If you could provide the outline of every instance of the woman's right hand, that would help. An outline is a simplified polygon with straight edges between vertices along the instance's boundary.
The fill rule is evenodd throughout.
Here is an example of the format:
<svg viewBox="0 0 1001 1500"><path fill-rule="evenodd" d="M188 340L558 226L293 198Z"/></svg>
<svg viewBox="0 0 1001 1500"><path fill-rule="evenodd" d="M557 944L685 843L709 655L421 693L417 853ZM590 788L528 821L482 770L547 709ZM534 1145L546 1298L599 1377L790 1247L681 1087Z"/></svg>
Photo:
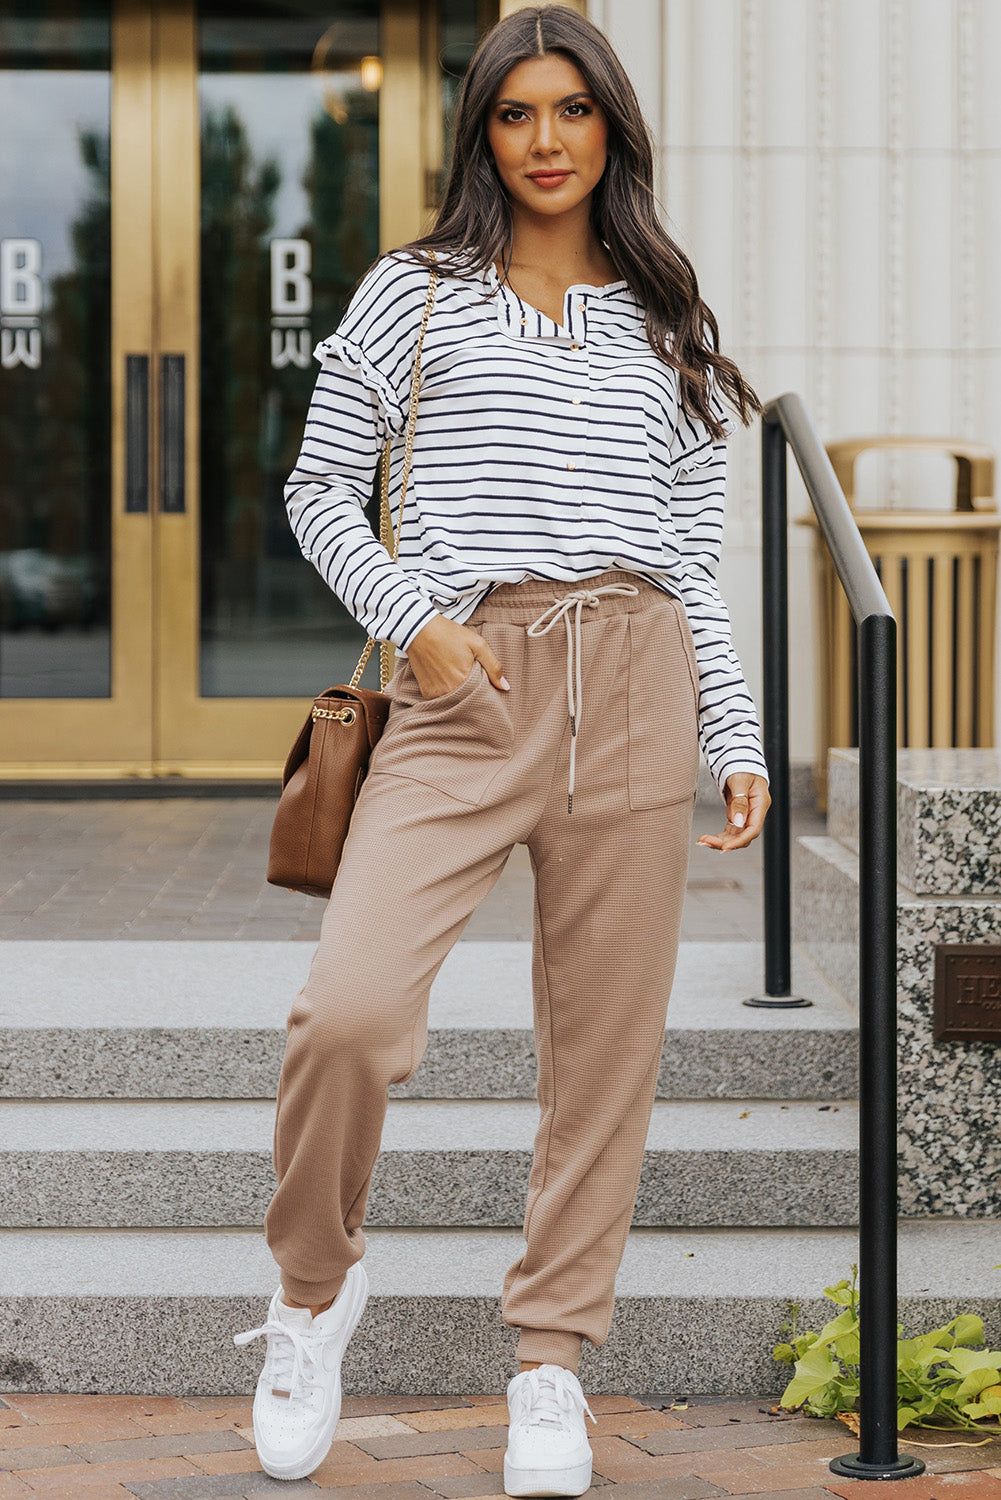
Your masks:
<svg viewBox="0 0 1001 1500"><path fill-rule="evenodd" d="M408 645L406 654L415 674L423 698L428 699L440 696L458 687L469 674L476 659L480 661L494 686L505 691L509 689L500 661L482 636L474 630L439 614L421 629Z"/></svg>

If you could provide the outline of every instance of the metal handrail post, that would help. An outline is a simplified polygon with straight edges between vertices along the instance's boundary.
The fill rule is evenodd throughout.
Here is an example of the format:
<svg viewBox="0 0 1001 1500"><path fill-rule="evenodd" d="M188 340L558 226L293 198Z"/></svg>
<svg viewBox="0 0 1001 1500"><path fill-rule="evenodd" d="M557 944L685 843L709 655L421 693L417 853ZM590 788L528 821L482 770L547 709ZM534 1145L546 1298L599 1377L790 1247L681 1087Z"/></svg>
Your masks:
<svg viewBox="0 0 1001 1500"><path fill-rule="evenodd" d="M829 1468L847 1478L873 1480L916 1477L925 1470L921 1459L898 1453L896 1367L897 1253L896 1054L896 622L829 459L798 396L787 394L770 403L764 415L763 434L781 424L783 469L786 439L791 446L859 631L859 737L860 825L859 829L860 1255L860 1451L834 1459ZM785 479L778 476L775 438L763 436L764 509L768 530L765 577L774 577L767 550L775 543L774 523L780 512L776 494L781 490L782 541L785 545ZM779 777L787 766L787 744L777 745ZM784 610L785 570L778 585ZM780 706L779 722L785 735L785 705ZM775 653L784 671L784 651Z"/></svg>
<svg viewBox="0 0 1001 1500"><path fill-rule="evenodd" d="M765 417L762 422L762 541L763 747L768 768L771 803L763 831L764 929L764 994L751 997L742 1002L751 1007L784 1009L811 1006L812 1000L793 996L791 972L790 785L789 758L787 470L787 439L779 421Z"/></svg>
<svg viewBox="0 0 1001 1500"><path fill-rule="evenodd" d="M859 1260L861 1297L860 1318L860 1452L835 1460L830 1466L837 1474L859 1478L915 1477L925 1469L920 1459L899 1455L897 1431L897 1266L896 1015L897 955L896 930L896 622L891 614L871 615L859 623L859 845L860 915L859 948L860 1113Z"/></svg>
<svg viewBox="0 0 1001 1500"><path fill-rule="evenodd" d="M788 637L787 444L780 425L765 422L762 434L763 494L769 497L763 504L763 743L770 781L771 804L764 828L764 883L765 989L767 996L784 997L791 994L790 781L788 719Z"/></svg>
<svg viewBox="0 0 1001 1500"><path fill-rule="evenodd" d="M896 1029L897 946L896 941L896 623L892 617L870 617L859 626L859 691L866 697L865 712L859 714L860 736L860 1110L864 1122L860 1160L860 1274L864 1312L861 1322L861 1371L871 1395L860 1417L860 1457L863 1462L884 1464L896 1458L897 1194L896 1090L897 1084Z"/></svg>

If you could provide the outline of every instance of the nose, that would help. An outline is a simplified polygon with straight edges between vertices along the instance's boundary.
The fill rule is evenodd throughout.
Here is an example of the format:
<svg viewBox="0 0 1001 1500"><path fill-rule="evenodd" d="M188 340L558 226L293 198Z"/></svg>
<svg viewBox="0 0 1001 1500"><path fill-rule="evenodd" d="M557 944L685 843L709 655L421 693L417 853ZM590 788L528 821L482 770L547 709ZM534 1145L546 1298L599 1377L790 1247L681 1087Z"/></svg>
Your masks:
<svg viewBox="0 0 1001 1500"><path fill-rule="evenodd" d="M537 119L533 150L536 155L547 155L556 150L560 149L561 144L557 122L555 117L545 112L540 112Z"/></svg>

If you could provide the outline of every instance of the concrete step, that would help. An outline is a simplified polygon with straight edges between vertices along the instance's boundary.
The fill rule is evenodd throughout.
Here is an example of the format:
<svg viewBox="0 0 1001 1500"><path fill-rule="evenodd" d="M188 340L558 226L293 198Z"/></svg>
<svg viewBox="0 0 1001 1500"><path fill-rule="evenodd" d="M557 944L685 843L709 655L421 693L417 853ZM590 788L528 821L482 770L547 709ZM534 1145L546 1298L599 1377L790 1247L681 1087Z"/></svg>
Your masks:
<svg viewBox="0 0 1001 1500"><path fill-rule="evenodd" d="M288 1010L309 969L313 943L170 941L157 942L46 941L6 943L0 986L0 1097L264 1098L273 1096L279 1074ZM816 1001L811 1010L770 1012L745 1008L740 1001L761 989L762 949L757 943L683 944L669 1013L659 1092L664 1099L751 1098L837 1100L854 1094L857 1071L857 1023L849 1006L824 980L804 949L795 954L796 988ZM442 966L431 995L429 1049L414 1080L393 1092L406 1097L531 1098L535 1092L535 1065L531 1018L530 944L523 942L458 942Z"/></svg>
<svg viewBox="0 0 1001 1500"><path fill-rule="evenodd" d="M261 1325L279 1274L258 1230L160 1232L0 1230L0 1385L6 1390L219 1394L252 1391L263 1356L263 1340L237 1350L231 1334ZM841 1230L633 1230L617 1283L617 1303L610 1339L598 1350L586 1348L581 1373L586 1389L595 1393L704 1392L758 1395L780 1391L789 1372L770 1358L790 1301L800 1303L799 1327L818 1327L831 1310L821 1289L847 1274L858 1253L855 1235ZM347 1392L489 1393L502 1391L512 1371L516 1335L501 1322L498 1298L505 1270L521 1254L521 1236L507 1231L371 1231L365 1256L372 1297L343 1362ZM900 1243L899 1315L908 1333L925 1332L963 1310L981 1314L993 1348L1001 1336L1001 1305L995 1225L960 1221L903 1225Z"/></svg>
<svg viewBox="0 0 1001 1500"><path fill-rule="evenodd" d="M898 873L902 884L916 895L1001 895L1001 749L961 750L899 750L897 762ZM828 833L854 851L858 849L858 750L833 750L829 756Z"/></svg>
<svg viewBox="0 0 1001 1500"><path fill-rule="evenodd" d="M0 1103L0 1225L7 1227L77 1226L182 1227L259 1225L274 1189L271 1150L274 1108L270 1101L5 1102ZM857 1109L851 1102L661 1101L654 1108L634 1222L646 1226L851 1225L857 1221ZM521 1226L539 1108L533 1101L396 1101L390 1105L366 1220L374 1225L431 1227Z"/></svg>

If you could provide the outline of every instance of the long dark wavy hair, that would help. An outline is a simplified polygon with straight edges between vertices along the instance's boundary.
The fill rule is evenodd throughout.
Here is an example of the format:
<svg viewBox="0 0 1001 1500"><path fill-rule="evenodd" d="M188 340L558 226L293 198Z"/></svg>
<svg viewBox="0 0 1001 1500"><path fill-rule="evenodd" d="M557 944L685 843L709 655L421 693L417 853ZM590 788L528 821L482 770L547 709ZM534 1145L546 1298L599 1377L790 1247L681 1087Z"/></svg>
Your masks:
<svg viewBox="0 0 1001 1500"><path fill-rule="evenodd" d="M718 321L701 297L691 261L660 225L656 209L652 139L630 80L606 37L592 22L561 4L526 7L499 21L482 37L466 72L457 103L450 168L440 208L431 231L399 248L429 265L428 248L438 252L440 269L447 274L450 252L465 273L482 272L496 260L507 270L512 250L512 217L509 197L497 171L487 139L488 114L504 78L521 61L556 51L579 69L606 118L608 130L607 163L591 197L591 223L618 270L645 309L645 329L652 349L678 372L680 400L688 414L702 419L715 439L725 435L720 418L708 399L711 379L747 425L762 404L733 361L719 352Z"/></svg>

